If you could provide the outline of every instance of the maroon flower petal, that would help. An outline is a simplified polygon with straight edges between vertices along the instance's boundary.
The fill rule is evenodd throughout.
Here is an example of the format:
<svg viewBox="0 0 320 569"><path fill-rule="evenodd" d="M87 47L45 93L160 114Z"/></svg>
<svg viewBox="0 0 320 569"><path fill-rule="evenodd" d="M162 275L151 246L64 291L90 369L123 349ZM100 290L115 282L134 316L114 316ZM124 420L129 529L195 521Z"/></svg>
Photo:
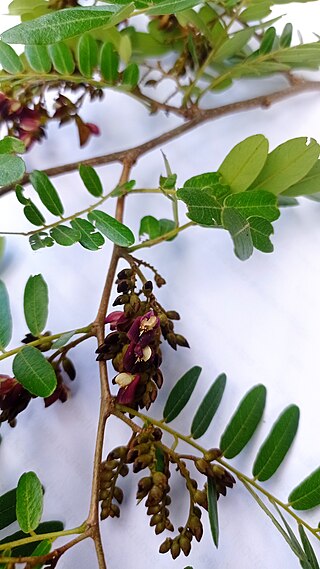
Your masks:
<svg viewBox="0 0 320 569"><path fill-rule="evenodd" d="M125 405L129 405L133 403L135 398L135 395L138 385L140 381L140 375L136 375L135 379L132 382L128 387L122 388L119 391L116 399L118 403Z"/></svg>

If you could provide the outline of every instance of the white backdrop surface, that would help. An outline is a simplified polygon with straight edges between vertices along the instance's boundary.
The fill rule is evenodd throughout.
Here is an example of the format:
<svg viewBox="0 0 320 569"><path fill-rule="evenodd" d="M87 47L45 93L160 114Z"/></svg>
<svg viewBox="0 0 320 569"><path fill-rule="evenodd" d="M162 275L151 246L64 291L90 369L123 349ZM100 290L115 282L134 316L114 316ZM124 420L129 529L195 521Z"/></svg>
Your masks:
<svg viewBox="0 0 320 569"><path fill-rule="evenodd" d="M319 465L320 335L320 204L301 199L301 207L284 210L275 225L274 254L268 255L257 252L244 264L235 257L227 233L193 228L171 243L163 244L144 254L166 278L168 285L159 291L159 298L165 307L178 310L182 317L176 329L188 338L192 349L175 352L164 346L164 387L151 413L160 418L161 407L174 381L193 364L203 366L203 372L192 400L176 422L177 429L187 432L194 411L214 378L224 370L228 378L226 393L213 424L202 440L204 446L217 446L220 435L243 394L256 383L264 383L268 389L267 405L263 423L245 451L232 464L249 473L257 449L281 410L293 401L301 407L301 420L298 435L284 465L266 486L285 501L290 490ZM44 519L62 519L68 528L81 524L87 512L99 399L98 374L94 351L95 343L91 340L72 352L72 358L77 368L77 378L72 386L72 397L65 405L58 403L44 411L41 400L34 401L18 419L17 429L2 428L3 442L0 447L0 491L5 492L16 484L22 471L35 470L46 488ZM109 569L145 567L182 569L190 564L194 569L265 569L298 567L297 561L280 536L240 484L219 501L221 535L219 551L214 550L207 521L202 544L195 544L188 560L180 556L176 561L156 553L162 540L149 527L143 504L135 505L135 487L131 476L124 479L125 498L120 519L103 522L102 529ZM100 252L92 253L77 246L70 248L55 247L33 253L24 237L11 237L7 243L7 252L1 275L11 293L14 322L14 347L26 332L22 306L23 290L28 276L41 272L49 285L50 299L49 330L59 331L87 324L95 316L112 247L107 244ZM268 137L272 148L289 138L304 136L320 139L320 107L318 94L306 94L276 105L270 109L246 112L209 123L162 147L181 183L190 176L217 168L228 151L239 141L252 134L261 133ZM66 126L60 131L51 126L48 140L34 148L27 158L28 169L46 167L136 145L178 124L177 117L148 116L140 105L126 97L107 92L103 103L84 107L85 119L99 124L103 134L83 150L78 149L75 130ZM306 41L314 41L313 30L319 33L320 2L283 6L274 13L287 13L287 19L301 30ZM142 215L170 216L170 206L165 199L136 196L128 199L125 221L137 232ZM67 211L71 213L91 203L76 173L55 179ZM163 167L160 150L156 149L141 160L132 173L138 187L155 187ZM23 230L29 227L14 196L9 195L0 201L0 230ZM61 569L95 569L96 562L92 544L83 542L60 561ZM251 96L283 86L281 80L273 79L267 84L250 81L217 97L216 104ZM188 509L183 486L173 476L172 485L175 496L171 509L177 526ZM106 450L128 440L128 429L120 422L111 419L106 438ZM106 189L112 189L120 172L119 166L105 166L98 169ZM1 364L1 373L11 373L9 360ZM318 523L317 513L311 512L304 517ZM8 27L12 22L2 16L1 28ZM107 203L106 211L112 213L114 203Z"/></svg>

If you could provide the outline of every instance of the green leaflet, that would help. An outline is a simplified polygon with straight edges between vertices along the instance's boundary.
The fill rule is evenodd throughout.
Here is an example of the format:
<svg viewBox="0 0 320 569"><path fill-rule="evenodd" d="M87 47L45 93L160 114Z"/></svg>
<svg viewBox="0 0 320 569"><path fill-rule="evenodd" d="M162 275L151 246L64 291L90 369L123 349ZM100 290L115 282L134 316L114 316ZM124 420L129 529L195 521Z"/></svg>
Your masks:
<svg viewBox="0 0 320 569"><path fill-rule="evenodd" d="M42 249L40 248L50 247L54 245L54 241L51 237L50 238L46 232L40 232L30 236L29 240L31 248L36 251L37 250Z"/></svg>
<svg viewBox="0 0 320 569"><path fill-rule="evenodd" d="M73 331L67 332L63 334L52 344L52 348L56 350L57 349L62 347L68 343L75 333L74 329Z"/></svg>
<svg viewBox="0 0 320 569"><path fill-rule="evenodd" d="M49 540L45 540L43 541L38 543L38 544L32 553L31 557L39 557L45 555L46 555L50 552L52 544ZM38 564L34 566L34 569L42 569L43 565L44 564Z"/></svg>
<svg viewBox="0 0 320 569"><path fill-rule="evenodd" d="M117 47L120 58L125 64L128 64L132 55L132 46L131 42L130 37L129 35L125 33L126 34L121 34L119 40L120 38L119 44Z"/></svg>
<svg viewBox="0 0 320 569"><path fill-rule="evenodd" d="M312 473L295 488L290 494L288 500L292 508L296 510L307 510L315 507L320 504L320 467Z"/></svg>
<svg viewBox="0 0 320 569"><path fill-rule="evenodd" d="M194 439L201 437L208 429L222 399L226 384L226 376L223 372L217 378L205 396L200 405L193 419L191 429L191 434Z"/></svg>
<svg viewBox="0 0 320 569"><path fill-rule="evenodd" d="M113 84L117 82L118 76L118 72L119 64L120 60L119 55L115 50L113 44L110 42L106 42L103 46L101 50L100 59L100 66L102 75L105 80L109 83Z"/></svg>
<svg viewBox="0 0 320 569"><path fill-rule="evenodd" d="M25 55L28 63L32 69L38 73L42 73L46 74L50 73L52 65L49 55L47 46L35 45L28 45L25 49Z"/></svg>
<svg viewBox="0 0 320 569"><path fill-rule="evenodd" d="M0 141L0 154L13 153L24 153L26 149L24 144L23 141L11 136L6 136L1 140Z"/></svg>
<svg viewBox="0 0 320 569"><path fill-rule="evenodd" d="M254 216L262 217L269 221L274 221L279 218L280 213L277 204L277 200L276 196L269 192L263 191L252 191L250 192L244 192L228 195L224 201L224 209L230 208L235 209L246 218Z"/></svg>
<svg viewBox="0 0 320 569"><path fill-rule="evenodd" d="M280 47L287 48L285 47L290 47L292 39L292 37L293 27L291 23L287 23L284 27L279 40Z"/></svg>
<svg viewBox="0 0 320 569"><path fill-rule="evenodd" d="M309 564L310 562L311 569L319 569L319 565L314 551L310 542L302 525L299 524L298 528L303 547L307 557Z"/></svg>
<svg viewBox="0 0 320 569"><path fill-rule="evenodd" d="M49 521L40 523L35 533L40 534L55 532L60 531L64 529L63 523L59 521ZM31 556L35 548L35 543L31 542L20 546L14 547L12 550L12 555L17 556ZM26 534L22 531L18 531L13 534L8 536L0 541L1 544L19 540L25 538Z"/></svg>
<svg viewBox="0 0 320 569"><path fill-rule="evenodd" d="M270 240L270 237L274 232L273 228L270 222L265 219L261 217L250 217L249 220L250 230L253 246L257 249L265 253L271 253L274 249L273 245Z"/></svg>
<svg viewBox="0 0 320 569"><path fill-rule="evenodd" d="M0 496L0 531L6 527L16 521L16 488L15 488Z"/></svg>
<svg viewBox="0 0 320 569"><path fill-rule="evenodd" d="M114 218L104 212L99 210L96 210L89 213L88 216L89 221L94 222L98 230L102 232L106 237L116 244L120 246L125 247L131 246L134 242L134 236L130 229L126 226L118 221Z"/></svg>
<svg viewBox="0 0 320 569"><path fill-rule="evenodd" d="M282 49L274 53L274 57L276 61L293 66L298 66L315 69L319 67L320 63L320 46L319 42L314 42L307 44L294 46L289 49L288 48Z"/></svg>
<svg viewBox="0 0 320 569"><path fill-rule="evenodd" d="M110 22L112 14L112 9L109 5L107 8L99 8L95 7L85 8L72 8L51 13L13 27L3 33L2 37L4 41L11 44L20 43L26 45L30 44L35 45L47 45L52 44L77 36L94 29L101 27L111 26L116 24Z"/></svg>
<svg viewBox="0 0 320 569"><path fill-rule="evenodd" d="M196 188L182 188L177 191L177 197L186 203L188 207L188 217L193 221L201 225L210 226L221 225L221 212L224 198L229 194L229 190L224 186L220 185L211 188L207 187L198 192Z"/></svg>
<svg viewBox="0 0 320 569"><path fill-rule="evenodd" d="M43 172L38 170L34 170L30 175L30 181L32 185L37 192L42 202L49 211L53 214L59 216L63 214L64 210L58 194L56 190L50 180L48 176Z"/></svg>
<svg viewBox="0 0 320 569"><path fill-rule="evenodd" d="M163 411L163 416L166 423L168 423L175 419L185 406L189 400L192 394L202 370L200 366L194 366L189 370L176 382L169 395Z"/></svg>
<svg viewBox="0 0 320 569"><path fill-rule="evenodd" d="M80 218L77 218L71 221L71 226L79 231L80 231L80 236L79 243L85 248L89 250L95 251L100 249L103 245L105 241L103 235L95 229L94 225L88 221Z"/></svg>
<svg viewBox="0 0 320 569"><path fill-rule="evenodd" d="M219 169L225 183L228 184L232 192L241 192L246 190L256 178L262 169L267 159L269 144L267 139L262 135L255 135L249 137L235 146L224 160Z"/></svg>
<svg viewBox="0 0 320 569"><path fill-rule="evenodd" d="M29 221L36 226L40 226L44 225L45 221L44 217L37 207L30 198L25 198L24 193L24 187L17 183L15 190L16 196L19 202L24 205L24 214Z"/></svg>
<svg viewBox="0 0 320 569"><path fill-rule="evenodd" d="M245 47L253 35L255 30L251 28L246 29L242 30L235 33L232 38L228 38L221 46L217 51L214 58L215 61L221 62L226 59L229 58L238 53Z"/></svg>
<svg viewBox="0 0 320 569"><path fill-rule="evenodd" d="M214 479L212 477L208 477L207 482L208 512L211 532L214 543L216 547L218 547L219 535L218 510L217 507L217 500L218 496Z"/></svg>
<svg viewBox="0 0 320 569"><path fill-rule="evenodd" d="M269 1L265 1L261 0L259 3L249 7L242 12L239 19L243 22L247 23L251 21L257 21L262 19L266 17L270 14L271 10Z"/></svg>
<svg viewBox="0 0 320 569"><path fill-rule="evenodd" d="M10 307L9 296L5 285L1 279L0 281L0 350L4 350L10 342L12 335L12 319Z"/></svg>
<svg viewBox="0 0 320 569"><path fill-rule="evenodd" d="M273 426L271 431L261 447L254 463L253 470L253 475L260 481L265 481L272 477L283 461L293 442L298 428L299 420L299 409L296 405L291 405L282 413Z"/></svg>
<svg viewBox="0 0 320 569"><path fill-rule="evenodd" d="M320 192L320 160L317 160L316 162L309 172L299 181L295 184L291 186L282 193L281 196L293 196L291 197L299 196L308 195Z"/></svg>
<svg viewBox="0 0 320 569"><path fill-rule="evenodd" d="M232 458L241 452L241 451L251 439L261 420L265 406L266 398L266 388L262 385L257 385L250 390L244 397L222 435L220 441L220 447L223 453L226 458Z"/></svg>
<svg viewBox="0 0 320 569"><path fill-rule="evenodd" d="M20 180L23 176L25 172L25 165L24 161L20 157L10 154L0 154L0 186L2 186L13 183Z"/></svg>
<svg viewBox="0 0 320 569"><path fill-rule="evenodd" d="M77 56L78 66L80 71L83 76L88 78L92 77L94 70L98 64L98 46L97 42L90 34L86 33L81 36L78 43L77 48Z"/></svg>
<svg viewBox="0 0 320 569"><path fill-rule="evenodd" d="M20 527L24 533L29 533L37 528L41 519L43 507L43 491L41 483L37 476L34 472L27 472L22 475L19 480L16 493L16 509L17 519Z"/></svg>
<svg viewBox="0 0 320 569"><path fill-rule="evenodd" d="M57 380L53 368L40 351L32 346L26 346L16 355L13 361L13 372L18 382L22 384L28 391L34 395L41 397L48 397L53 393L57 385Z"/></svg>
<svg viewBox="0 0 320 569"><path fill-rule="evenodd" d="M122 77L122 86L129 89L134 89L137 85L139 81L139 68L137 64L133 62L134 63L131 63L124 69Z"/></svg>
<svg viewBox="0 0 320 569"><path fill-rule="evenodd" d="M100 197L103 193L103 189L101 181L96 171L93 167L82 164L80 164L79 169L80 176L84 184L87 189L92 195L96 197Z"/></svg>
<svg viewBox="0 0 320 569"><path fill-rule="evenodd" d="M222 211L222 223L224 228L229 231L234 244L234 251L236 256L241 260L246 260L253 254L253 244L251 235L249 222L234 208L229 208Z"/></svg>
<svg viewBox="0 0 320 569"><path fill-rule="evenodd" d="M19 57L16 53L12 47L0 40L0 64L3 69L7 72L13 74L18 74L23 72L23 65Z"/></svg>
<svg viewBox="0 0 320 569"><path fill-rule="evenodd" d="M199 3L199 0L165 0L159 3L154 7L149 8L146 13L153 16L157 15L172 14L191 8L195 6Z"/></svg>
<svg viewBox="0 0 320 569"><path fill-rule="evenodd" d="M261 54L266 54L271 52L276 38L276 29L273 27L271 27L266 30L264 34L260 45L259 52Z"/></svg>
<svg viewBox="0 0 320 569"><path fill-rule="evenodd" d="M62 43L57 43L48 46L48 51L54 67L58 72L63 75L72 75L75 69L75 64L71 50L67 44L60 42Z"/></svg>
<svg viewBox="0 0 320 569"><path fill-rule="evenodd" d="M81 234L79 230L60 224L56 227L50 230L50 235L59 245L66 246L70 246L79 241L81 237Z"/></svg>
<svg viewBox="0 0 320 569"><path fill-rule="evenodd" d="M147 235L149 239L153 239L159 236L160 234L160 225L159 220L158 220L152 216L146 216L141 219L140 224L139 233L139 237L142 237L143 235Z"/></svg>
<svg viewBox="0 0 320 569"><path fill-rule="evenodd" d="M300 137L288 141L280 145L270 153L264 167L257 178L252 184L250 189L255 190L266 190L276 195L283 192L288 188L303 178L310 170L317 160L320 152L320 147L316 141L312 138L309 144L307 137Z"/></svg>
<svg viewBox="0 0 320 569"><path fill-rule="evenodd" d="M40 335L46 325L48 314L48 288L46 283L41 274L30 276L26 284L24 295L24 311L26 322L31 333L36 337Z"/></svg>

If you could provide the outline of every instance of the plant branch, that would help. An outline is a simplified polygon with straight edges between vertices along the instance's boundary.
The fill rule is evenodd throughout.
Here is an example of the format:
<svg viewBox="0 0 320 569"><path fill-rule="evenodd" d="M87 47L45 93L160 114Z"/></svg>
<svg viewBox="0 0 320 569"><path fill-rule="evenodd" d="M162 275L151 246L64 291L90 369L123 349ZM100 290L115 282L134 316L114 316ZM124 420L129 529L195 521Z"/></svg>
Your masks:
<svg viewBox="0 0 320 569"><path fill-rule="evenodd" d="M320 81L302 81L283 89L268 94L232 103L215 108L207 109L201 109L196 107L194 111L194 117L186 122L140 145L124 150L84 160L62 165L44 170L48 176L56 176L76 170L80 163L93 166L99 166L115 162L125 163L129 156L133 164L140 156L206 122L217 119L236 112L245 111L257 108L268 108L275 103L305 92L320 91ZM0 187L0 197L6 194L14 189L15 184ZM28 172L19 183L26 184L29 180Z"/></svg>
<svg viewBox="0 0 320 569"><path fill-rule="evenodd" d="M64 530L42 534L36 534L11 542L0 544L0 552L9 548L12 549L12 548L35 542L46 540L54 540L60 537L77 534L84 534L86 531L86 525L85 523L80 526L68 530Z"/></svg>

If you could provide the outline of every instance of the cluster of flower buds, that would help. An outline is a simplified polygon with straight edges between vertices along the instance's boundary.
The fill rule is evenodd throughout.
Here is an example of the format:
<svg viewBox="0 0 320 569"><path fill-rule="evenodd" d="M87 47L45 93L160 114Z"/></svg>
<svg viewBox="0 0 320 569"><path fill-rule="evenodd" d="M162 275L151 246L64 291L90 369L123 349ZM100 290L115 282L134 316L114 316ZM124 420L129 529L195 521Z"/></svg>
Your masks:
<svg viewBox="0 0 320 569"><path fill-rule="evenodd" d="M133 408L144 407L148 409L157 396L157 390L162 387L163 377L159 368L161 364L162 358L160 347L162 337L175 349L179 346L189 347L188 342L183 336L175 333L173 320L179 320L178 312L172 311L165 311L156 300L153 294L153 287L151 281L147 281L143 286L141 291L136 291L136 276L134 268L121 270L117 277L117 289L120 294L113 303L114 306L124 306L123 311L114 311L108 315L105 322L110 325L111 331L106 337L103 344L97 348L98 360L112 360L112 364L118 373L113 382L120 386L117 398L118 402Z"/></svg>
<svg viewBox="0 0 320 569"><path fill-rule="evenodd" d="M16 137L23 141L26 147L29 148L34 142L42 139L45 135L44 127L49 117L45 108L40 103L34 104L32 108L13 98L10 98L3 93L0 92L0 123L7 123L8 133L9 134Z"/></svg>
<svg viewBox="0 0 320 569"><path fill-rule="evenodd" d="M212 464L213 461L217 459L221 455L221 451L218 449L210 449L206 454L204 458L198 459L195 461L195 465L198 471L208 477L214 479L215 484L218 496L220 495L226 496L227 488L232 488L236 481L232 475L223 467L219 464ZM200 493L198 493L196 497L196 501L201 505L205 507L204 503L206 503L204 499L200 497ZM201 502L202 499L203 505Z"/></svg>
<svg viewBox="0 0 320 569"><path fill-rule="evenodd" d="M116 485L119 476L125 477L129 471L127 464L127 446L120 446L111 451L105 461L101 463L100 482L100 486L99 499L102 501L101 506L101 520L105 519L108 517L120 517L120 511L118 504L122 504L123 498L123 492L121 488ZM114 501L118 502L117 505Z"/></svg>
<svg viewBox="0 0 320 569"><path fill-rule="evenodd" d="M188 556L191 550L191 543L194 536L198 543L201 539L203 534L203 527L201 521L201 510L196 506L192 505L190 513L185 527L178 527L179 534L174 538L166 538L164 542L160 545L159 552L162 553L166 553L170 551L172 558L176 559L180 554L182 550L185 556Z"/></svg>

